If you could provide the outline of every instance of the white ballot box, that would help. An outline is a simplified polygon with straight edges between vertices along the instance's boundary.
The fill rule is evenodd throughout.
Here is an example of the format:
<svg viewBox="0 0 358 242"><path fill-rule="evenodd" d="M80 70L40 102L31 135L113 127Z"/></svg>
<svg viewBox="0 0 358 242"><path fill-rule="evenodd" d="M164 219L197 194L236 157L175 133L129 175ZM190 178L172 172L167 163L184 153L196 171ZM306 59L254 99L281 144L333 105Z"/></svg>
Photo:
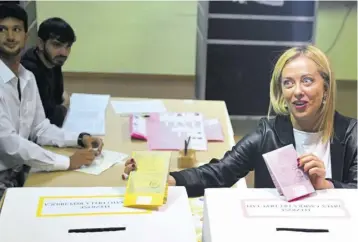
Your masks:
<svg viewBox="0 0 358 242"><path fill-rule="evenodd" d="M287 202L284 198L279 196L276 189L243 189L241 190L221 188L221 189L205 189L203 220L203 242L249 241L269 241L282 242L293 241L316 242L320 241L329 242L335 242L342 241L347 237L352 239L357 238L358 214L358 189L335 189L319 191L312 195L301 200L291 202Z"/></svg>
<svg viewBox="0 0 358 242"><path fill-rule="evenodd" d="M167 203L156 211L123 207L124 188L93 187L95 188L12 188L7 190L0 216L0 242L7 242L106 242L116 242L120 241L141 242L196 242L195 228L185 187L169 187Z"/></svg>

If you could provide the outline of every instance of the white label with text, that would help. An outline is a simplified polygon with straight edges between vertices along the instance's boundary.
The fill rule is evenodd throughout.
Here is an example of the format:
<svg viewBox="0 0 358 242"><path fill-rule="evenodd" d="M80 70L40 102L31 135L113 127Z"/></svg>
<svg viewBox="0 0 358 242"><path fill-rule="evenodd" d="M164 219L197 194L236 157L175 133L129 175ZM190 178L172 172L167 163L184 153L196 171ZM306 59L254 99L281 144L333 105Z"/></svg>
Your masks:
<svg viewBox="0 0 358 242"><path fill-rule="evenodd" d="M146 210L133 208L128 208L123 206L123 196L113 197L93 197L83 197L63 198L47 197L41 198L38 211L38 216L74 216L79 215L102 214L116 214L137 213L146 212Z"/></svg>
<svg viewBox="0 0 358 242"><path fill-rule="evenodd" d="M348 215L347 211L342 200L324 200L302 201L298 201L290 203L285 201L269 200L243 200L242 204L244 211L247 217L320 217L324 218L333 217L347 217Z"/></svg>

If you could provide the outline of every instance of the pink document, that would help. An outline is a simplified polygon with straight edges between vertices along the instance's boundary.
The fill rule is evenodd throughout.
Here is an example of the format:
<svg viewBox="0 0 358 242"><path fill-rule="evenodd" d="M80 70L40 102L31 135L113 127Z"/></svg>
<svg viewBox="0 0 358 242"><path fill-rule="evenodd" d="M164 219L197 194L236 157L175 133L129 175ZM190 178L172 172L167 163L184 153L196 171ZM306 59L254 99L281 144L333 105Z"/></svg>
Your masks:
<svg viewBox="0 0 358 242"><path fill-rule="evenodd" d="M204 119L204 124L206 137L208 141L223 142L224 140L224 136L220 122L218 119L206 119L205 121Z"/></svg>
<svg viewBox="0 0 358 242"><path fill-rule="evenodd" d="M130 115L129 121L130 129L130 134L131 138L136 139L143 140L147 140L147 122L146 118L145 118L140 115Z"/></svg>
<svg viewBox="0 0 358 242"><path fill-rule="evenodd" d="M267 153L262 155L264 159L273 181L278 191L281 195L285 196L286 200L290 202L304 197L315 192L315 190L311 183L308 175L304 173L302 169L297 166L297 153L293 145L291 144Z"/></svg>
<svg viewBox="0 0 358 242"><path fill-rule="evenodd" d="M204 151L207 150L207 140L205 132L203 118L200 113L174 113L169 112L165 113L157 113L151 114L147 122L148 138L148 144L150 150L179 150L184 149L185 144L185 140L191 139L190 140L188 148L200 151Z"/></svg>

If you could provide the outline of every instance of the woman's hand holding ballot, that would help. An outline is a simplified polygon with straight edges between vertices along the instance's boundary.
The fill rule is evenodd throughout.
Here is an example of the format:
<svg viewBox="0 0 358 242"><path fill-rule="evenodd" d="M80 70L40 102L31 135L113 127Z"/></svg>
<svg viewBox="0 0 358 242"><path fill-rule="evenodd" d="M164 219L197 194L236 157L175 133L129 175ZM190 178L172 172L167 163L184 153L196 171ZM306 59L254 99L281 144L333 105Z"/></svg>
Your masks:
<svg viewBox="0 0 358 242"><path fill-rule="evenodd" d="M312 184L316 190L333 188L333 184L325 178L326 176L326 169L324 163L316 156L312 154L308 154L300 157L299 158L297 162L298 162L298 167L302 167L304 172L308 173L309 176Z"/></svg>
<svg viewBox="0 0 358 242"><path fill-rule="evenodd" d="M127 180L131 171L135 171L137 169L137 165L134 159L133 158L125 162L124 174L123 172L122 177L123 180ZM168 185L170 186L174 186L176 185L176 181L175 181L174 177L173 177L169 175L168 178Z"/></svg>

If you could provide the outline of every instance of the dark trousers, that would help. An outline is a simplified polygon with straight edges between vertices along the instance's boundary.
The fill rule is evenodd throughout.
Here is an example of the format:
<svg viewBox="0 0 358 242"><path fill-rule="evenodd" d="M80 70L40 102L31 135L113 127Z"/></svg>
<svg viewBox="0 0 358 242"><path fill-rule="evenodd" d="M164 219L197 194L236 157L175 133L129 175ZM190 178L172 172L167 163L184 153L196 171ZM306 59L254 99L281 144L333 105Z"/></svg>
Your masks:
<svg viewBox="0 0 358 242"><path fill-rule="evenodd" d="M30 169L30 167L26 165L20 165L11 169L0 171L0 199L1 199L4 193L7 188L16 187L21 187L23 186L25 182Z"/></svg>

